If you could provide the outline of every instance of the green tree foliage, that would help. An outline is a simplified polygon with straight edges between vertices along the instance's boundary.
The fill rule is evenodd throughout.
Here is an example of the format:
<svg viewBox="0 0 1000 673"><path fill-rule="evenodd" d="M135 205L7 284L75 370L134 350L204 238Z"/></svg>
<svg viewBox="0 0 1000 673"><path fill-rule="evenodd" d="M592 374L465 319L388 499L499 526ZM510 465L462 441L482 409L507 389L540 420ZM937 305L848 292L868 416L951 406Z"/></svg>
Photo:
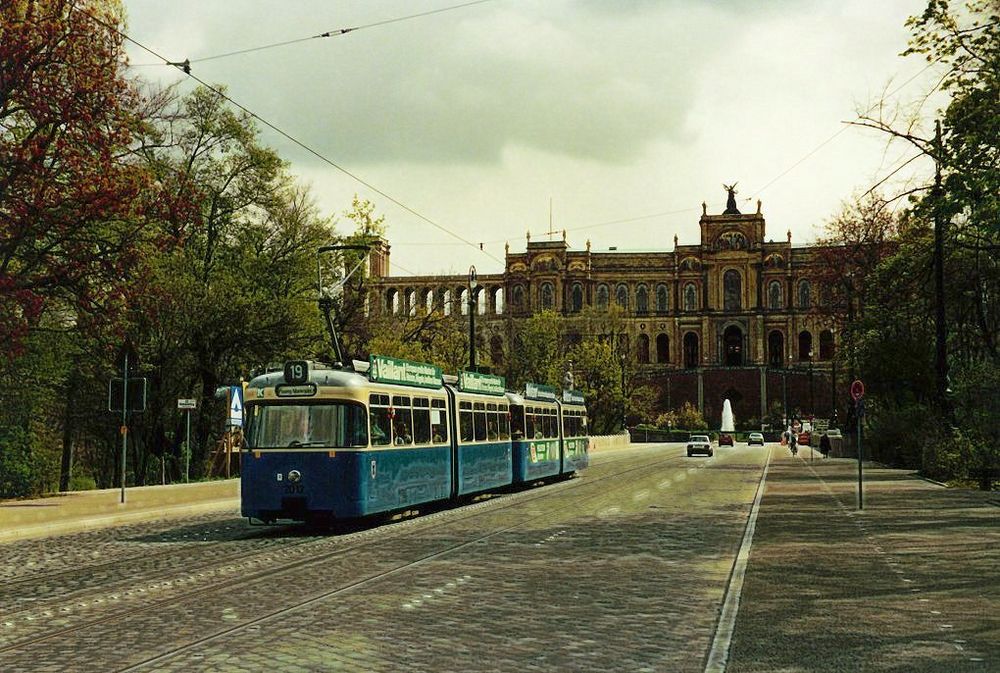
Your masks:
<svg viewBox="0 0 1000 673"><path fill-rule="evenodd" d="M945 0L931 0L922 14L907 21L914 34L906 54L921 54L941 73L940 88L948 103L934 115L943 128L940 141L918 129L932 126L926 120L912 119L899 128L880 118L867 118L863 123L909 143L933 160L942 177L939 190L928 183L910 191L911 208L899 222L897 242L867 267L867 281L858 293L859 319L846 334L850 363L862 374L871 393L867 419L870 443L877 457L888 462L917 467L940 478L975 479L988 486L985 475L1000 468L996 448L996 393L1000 379L996 337L1000 326L1000 185L1000 11L993 0L975 0L962 6ZM933 289L933 224L936 219L944 223L945 243L943 306L946 314L947 354L950 367L950 395L944 401L936 395L935 344L934 322L928 320L938 305Z"/></svg>
<svg viewBox="0 0 1000 673"><path fill-rule="evenodd" d="M259 143L257 127L249 116L232 112L217 93L201 87L179 101L168 123L150 130L158 142L147 144L144 156L163 184L169 185L176 203L190 203L191 207L173 212L174 218L163 221L164 235L175 236L178 243L171 253L155 258L153 280L133 307L131 332L142 351L143 371L150 376L153 403L137 441L154 454L177 453L181 422L175 408L177 397L200 398L192 463L199 472L218 434L225 411L213 395L217 388L249 375L251 367L287 357L308 356L322 349L323 332L315 302L316 248L333 241L332 222L320 216L308 191L294 182L277 153ZM144 479L140 457L139 481Z"/></svg>
<svg viewBox="0 0 1000 673"><path fill-rule="evenodd" d="M92 19L91 15L114 25L122 20L118 4L96 0L73 3L65 0L16 0L0 5L0 265L0 336L6 356L15 355L30 327L46 319L83 326L111 321L129 288L120 286L119 278L132 275L142 262L136 247L146 234L145 212L152 207L154 192L147 171L128 158L135 128L140 124L142 103L136 85L123 77L121 36Z"/></svg>
<svg viewBox="0 0 1000 673"><path fill-rule="evenodd" d="M591 434L599 435L616 433L621 430L625 401L622 393L619 363L610 342L593 339L588 339L571 347L567 356L572 361L575 387L584 394L587 405Z"/></svg>

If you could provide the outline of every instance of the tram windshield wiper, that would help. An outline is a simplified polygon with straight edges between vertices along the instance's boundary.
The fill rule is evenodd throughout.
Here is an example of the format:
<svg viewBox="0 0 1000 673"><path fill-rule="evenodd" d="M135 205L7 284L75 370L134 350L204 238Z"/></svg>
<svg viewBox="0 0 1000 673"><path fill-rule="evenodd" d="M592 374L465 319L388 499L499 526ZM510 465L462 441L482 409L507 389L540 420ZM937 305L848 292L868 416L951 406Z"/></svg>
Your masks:
<svg viewBox="0 0 1000 673"><path fill-rule="evenodd" d="M326 446L326 442L322 441L308 441L292 440L287 446L292 448L301 447Z"/></svg>

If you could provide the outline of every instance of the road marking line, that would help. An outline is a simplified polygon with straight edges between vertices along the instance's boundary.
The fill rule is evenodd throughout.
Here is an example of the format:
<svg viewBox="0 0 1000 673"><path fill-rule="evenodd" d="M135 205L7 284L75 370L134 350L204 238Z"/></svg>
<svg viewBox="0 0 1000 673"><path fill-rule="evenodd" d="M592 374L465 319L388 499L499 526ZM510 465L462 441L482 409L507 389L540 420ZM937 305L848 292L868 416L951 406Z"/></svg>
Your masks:
<svg viewBox="0 0 1000 673"><path fill-rule="evenodd" d="M740 548L732 568L719 620L705 667L705 673L721 673L726 670L731 642L735 626L744 579L749 559L749 555L772 453L770 449L748 519Z"/></svg>

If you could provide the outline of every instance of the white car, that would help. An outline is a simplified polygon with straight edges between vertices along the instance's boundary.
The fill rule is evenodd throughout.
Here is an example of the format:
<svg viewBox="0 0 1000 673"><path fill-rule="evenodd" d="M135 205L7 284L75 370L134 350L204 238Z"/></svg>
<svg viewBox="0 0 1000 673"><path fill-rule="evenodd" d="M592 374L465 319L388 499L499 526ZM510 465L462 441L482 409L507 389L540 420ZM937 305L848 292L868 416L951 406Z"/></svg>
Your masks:
<svg viewBox="0 0 1000 673"><path fill-rule="evenodd" d="M712 446L708 436L704 435L691 435L687 447L687 456L690 457L697 453L701 454L702 453L710 457L714 454Z"/></svg>
<svg viewBox="0 0 1000 673"><path fill-rule="evenodd" d="M763 434L757 432L753 432L749 434L747 442L748 446L756 444L763 446L765 445Z"/></svg>

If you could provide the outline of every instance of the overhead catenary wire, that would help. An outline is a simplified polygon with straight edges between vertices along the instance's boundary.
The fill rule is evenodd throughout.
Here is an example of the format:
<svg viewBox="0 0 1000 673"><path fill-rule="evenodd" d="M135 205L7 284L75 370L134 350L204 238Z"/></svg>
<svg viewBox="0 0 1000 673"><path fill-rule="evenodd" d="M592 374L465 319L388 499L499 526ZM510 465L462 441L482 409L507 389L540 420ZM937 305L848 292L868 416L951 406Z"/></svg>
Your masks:
<svg viewBox="0 0 1000 673"><path fill-rule="evenodd" d="M790 166L768 182L745 198L747 202L755 197L759 197L761 193L792 171L850 128L853 122L844 122L844 125ZM942 56L931 61L923 68L889 93L884 96L882 100L872 105L859 116L867 115L879 107L885 99L890 98L921 76L940 61Z"/></svg>
<svg viewBox="0 0 1000 673"><path fill-rule="evenodd" d="M454 232L399 200L351 171L335 162L305 143L235 100L224 92L190 72L185 72L186 75L262 124L292 143L338 171L412 215L478 251L499 263L505 263L502 259L484 250L477 244ZM162 55L131 37L116 26L112 25L83 8L76 8L92 20L110 30L155 57L184 71L182 64L171 61Z"/></svg>
<svg viewBox="0 0 1000 673"><path fill-rule="evenodd" d="M371 28L422 18L428 16L452 11L476 5L494 1L495 0L473 0L464 3L422 12L349 27L331 29L315 35L260 45L208 56L188 59L186 62L190 64L200 63L277 48L314 40L335 37ZM167 63L152 63L136 64L131 67L143 67L167 65L175 65L168 61Z"/></svg>

